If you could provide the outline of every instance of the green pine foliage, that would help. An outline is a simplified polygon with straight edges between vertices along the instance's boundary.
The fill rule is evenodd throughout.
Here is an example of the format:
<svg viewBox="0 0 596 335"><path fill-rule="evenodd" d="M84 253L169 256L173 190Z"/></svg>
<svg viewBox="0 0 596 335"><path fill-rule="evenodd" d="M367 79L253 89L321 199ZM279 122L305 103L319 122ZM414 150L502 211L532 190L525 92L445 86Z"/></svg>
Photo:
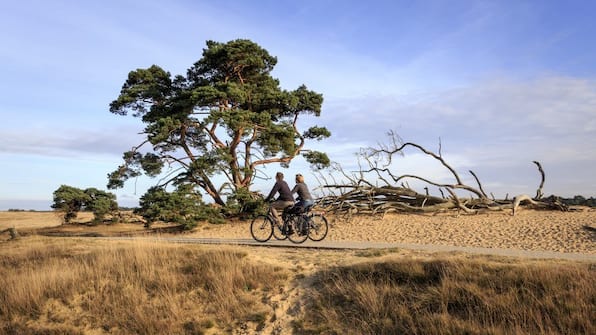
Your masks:
<svg viewBox="0 0 596 335"><path fill-rule="evenodd" d="M214 223L221 223L223 218L216 208L208 205L203 202L200 194L193 192L191 187L186 186L182 186L170 193L162 187L152 187L140 198L140 206L134 212L142 216L146 222L146 227L150 227L155 222L160 221L168 223L173 223L181 225L186 229L191 229L196 226L199 221L208 221Z"/></svg>
<svg viewBox="0 0 596 335"><path fill-rule="evenodd" d="M122 187L125 181L143 174L157 176L165 165L173 172L159 187L184 185L211 198L220 206L232 205L247 209L246 204L237 202L247 198L240 192L250 192L250 188L259 168L269 164L288 166L293 159L301 155L317 169L330 165L327 154L306 150L306 141L323 139L332 135L326 128L318 126L300 132L297 120L304 116L320 116L323 96L303 85L294 90L281 89L279 80L270 75L278 61L268 51L250 40L239 39L225 43L207 41L201 58L188 69L185 75L173 75L156 65L130 72L117 98L110 105L110 112L119 115L131 115L143 122L146 139L141 145L124 154L122 165L108 175L108 188Z"/></svg>
<svg viewBox="0 0 596 335"><path fill-rule="evenodd" d="M63 221L67 224L77 217L78 212L82 210L87 210L93 212L94 216L94 223L98 223L103 221L106 215L115 213L118 209L118 205L114 194L93 188L89 188L85 190L66 185L61 185L53 194L53 202L51 208L64 213Z"/></svg>

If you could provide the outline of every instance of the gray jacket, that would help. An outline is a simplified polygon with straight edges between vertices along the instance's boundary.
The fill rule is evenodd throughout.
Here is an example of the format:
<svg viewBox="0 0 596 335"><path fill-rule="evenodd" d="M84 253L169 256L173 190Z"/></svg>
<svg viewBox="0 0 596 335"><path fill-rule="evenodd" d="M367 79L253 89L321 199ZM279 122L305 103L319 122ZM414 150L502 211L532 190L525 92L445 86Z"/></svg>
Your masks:
<svg viewBox="0 0 596 335"><path fill-rule="evenodd" d="M309 200L313 200L313 199L310 193L306 184L304 183L297 183L291 192L292 194L297 193L298 193L298 200L302 201Z"/></svg>

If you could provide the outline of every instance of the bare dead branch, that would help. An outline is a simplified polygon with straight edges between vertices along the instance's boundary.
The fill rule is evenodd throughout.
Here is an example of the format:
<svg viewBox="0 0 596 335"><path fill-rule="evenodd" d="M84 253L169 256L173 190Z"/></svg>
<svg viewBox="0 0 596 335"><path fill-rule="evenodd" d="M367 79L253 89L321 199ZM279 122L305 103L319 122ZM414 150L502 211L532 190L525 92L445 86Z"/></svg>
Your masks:
<svg viewBox="0 0 596 335"><path fill-rule="evenodd" d="M449 192L457 207L458 208L469 214L476 214L477 212L476 210L472 210L466 207L465 204L462 203L455 193L455 192L448 188L447 189L448 193Z"/></svg>
<svg viewBox="0 0 596 335"><path fill-rule="evenodd" d="M320 189L326 194L319 202L319 206L327 210L350 217L355 214L383 215L390 212L409 212L436 213L448 210L459 210L471 215L484 211L497 211L512 208L514 215L523 204L536 208L542 208L566 210L566 205L557 199L540 200L544 181L544 173L539 163L535 162L542 174L542 181L535 200L526 195L517 196L512 200L496 200L491 192L492 201L486 194L478 177L473 171L469 170L476 183L478 188L463 183L457 172L442 157L442 145L439 140L439 154L434 153L415 143L410 142L404 143L394 132L389 132L390 144L380 144L375 148L361 149L358 155L358 171L347 172L336 162L328 176L319 175L317 179L320 183ZM454 184L440 183L421 176L410 174L396 175L392 169L393 155L403 155L403 150L408 147L413 147L436 160L452 174L456 181ZM408 179L412 179L425 183L423 195L409 187ZM440 197L430 195L429 185L437 187L441 195ZM458 195L457 191L468 192L469 198L465 199ZM446 197L443 189L447 190L450 196Z"/></svg>
<svg viewBox="0 0 596 335"><path fill-rule="evenodd" d="M539 203L533 200L530 196L523 194L524 195L519 195L515 197L514 198L512 209L512 215L515 216L516 211L520 204L523 202L529 203L535 206L539 206Z"/></svg>
<svg viewBox="0 0 596 335"><path fill-rule="evenodd" d="M480 191L482 195L484 198L488 198L482 187L482 186L478 178L475 173L471 170L469 170L469 173L473 176L477 183Z"/></svg>
<svg viewBox="0 0 596 335"><path fill-rule="evenodd" d="M541 175L541 182L538 189L537 190L535 199L541 199L543 195L542 190L545 180L545 174L543 169L541 165L538 161L533 161L534 164L536 164Z"/></svg>

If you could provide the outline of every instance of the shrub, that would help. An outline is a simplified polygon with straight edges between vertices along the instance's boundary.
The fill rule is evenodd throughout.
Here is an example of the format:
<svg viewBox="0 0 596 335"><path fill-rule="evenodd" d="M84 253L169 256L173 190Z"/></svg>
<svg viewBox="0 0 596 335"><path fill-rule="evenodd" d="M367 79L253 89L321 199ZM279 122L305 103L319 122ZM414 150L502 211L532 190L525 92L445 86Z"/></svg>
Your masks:
<svg viewBox="0 0 596 335"><path fill-rule="evenodd" d="M172 192L167 192L163 187L152 187L140 198L140 207L134 210L135 214L141 215L146 221L146 227L150 227L156 221L172 222L182 225L187 229L195 227L198 222L202 220L207 220L211 222L217 222L223 219L220 212L217 208L206 205L202 200L200 194L193 192L190 187L182 186Z"/></svg>

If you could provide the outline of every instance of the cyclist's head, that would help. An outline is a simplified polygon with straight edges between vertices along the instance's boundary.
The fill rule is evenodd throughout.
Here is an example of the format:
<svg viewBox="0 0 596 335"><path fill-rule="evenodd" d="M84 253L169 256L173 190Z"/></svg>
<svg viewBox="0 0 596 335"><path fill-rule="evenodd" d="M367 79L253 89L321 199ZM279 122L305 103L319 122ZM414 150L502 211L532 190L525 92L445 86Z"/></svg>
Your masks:
<svg viewBox="0 0 596 335"><path fill-rule="evenodd" d="M297 174L296 177L296 182L299 183L304 183L304 178L301 174Z"/></svg>

